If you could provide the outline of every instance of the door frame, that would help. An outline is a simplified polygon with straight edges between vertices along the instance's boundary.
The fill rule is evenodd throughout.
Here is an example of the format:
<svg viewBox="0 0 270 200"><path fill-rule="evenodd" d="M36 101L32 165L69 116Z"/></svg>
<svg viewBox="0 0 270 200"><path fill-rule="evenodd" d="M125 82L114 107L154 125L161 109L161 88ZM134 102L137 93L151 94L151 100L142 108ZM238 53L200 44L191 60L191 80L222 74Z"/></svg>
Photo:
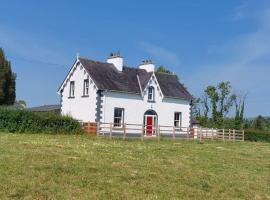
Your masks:
<svg viewBox="0 0 270 200"><path fill-rule="evenodd" d="M156 136L157 120L157 115L150 115L146 114L145 116L144 114L144 123L145 121L144 126L145 130L144 131L144 136L150 137L155 136ZM150 132L152 132L150 136L150 133L148 136L148 132L149 128L148 130L147 118L150 117L152 118L152 123L151 127L152 131Z"/></svg>

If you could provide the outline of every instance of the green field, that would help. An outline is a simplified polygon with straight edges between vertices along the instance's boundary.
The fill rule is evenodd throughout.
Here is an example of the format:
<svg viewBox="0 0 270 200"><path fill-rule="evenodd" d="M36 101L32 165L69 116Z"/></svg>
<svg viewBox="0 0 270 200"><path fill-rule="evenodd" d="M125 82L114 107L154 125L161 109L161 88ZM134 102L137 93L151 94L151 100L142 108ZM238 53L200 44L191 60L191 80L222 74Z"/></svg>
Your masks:
<svg viewBox="0 0 270 200"><path fill-rule="evenodd" d="M270 199L270 143L243 142L229 143L210 141L201 143L194 141L150 140L142 142L138 140L129 140L125 141L114 139L90 137L83 135L10 134L0 132L0 199L136 199Z"/></svg>

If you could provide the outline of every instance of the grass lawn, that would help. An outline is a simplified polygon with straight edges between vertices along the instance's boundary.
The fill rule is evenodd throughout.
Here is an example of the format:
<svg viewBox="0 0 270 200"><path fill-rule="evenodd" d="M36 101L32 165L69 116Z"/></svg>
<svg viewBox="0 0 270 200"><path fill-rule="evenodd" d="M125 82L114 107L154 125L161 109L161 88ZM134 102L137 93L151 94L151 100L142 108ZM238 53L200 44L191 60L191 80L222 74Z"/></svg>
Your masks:
<svg viewBox="0 0 270 200"><path fill-rule="evenodd" d="M197 141L174 141L170 140L154 141L150 140L142 142L138 140L129 140L125 141L114 139L90 137L82 135L9 134L0 132L0 199L193 199L270 199L270 143L243 142L235 143L227 143L212 141L201 143Z"/></svg>

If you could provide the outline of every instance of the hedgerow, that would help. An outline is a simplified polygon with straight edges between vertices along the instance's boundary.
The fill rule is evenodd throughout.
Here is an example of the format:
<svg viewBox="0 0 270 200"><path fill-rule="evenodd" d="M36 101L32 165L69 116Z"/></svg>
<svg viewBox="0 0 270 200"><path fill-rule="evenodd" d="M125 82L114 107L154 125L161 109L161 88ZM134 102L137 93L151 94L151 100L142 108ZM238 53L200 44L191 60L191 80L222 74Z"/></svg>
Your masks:
<svg viewBox="0 0 270 200"><path fill-rule="evenodd" d="M252 129L249 129L245 130L245 141L249 141L264 142L270 142L270 132L268 131L256 130Z"/></svg>
<svg viewBox="0 0 270 200"><path fill-rule="evenodd" d="M14 109L6 107L0 107L0 130L3 131L22 133L27 133L25 132L34 133L44 133L57 134L61 133L70 134L81 133L82 131L81 127L79 122L68 116L62 116L58 114L46 112L47 113L41 113L24 110Z"/></svg>

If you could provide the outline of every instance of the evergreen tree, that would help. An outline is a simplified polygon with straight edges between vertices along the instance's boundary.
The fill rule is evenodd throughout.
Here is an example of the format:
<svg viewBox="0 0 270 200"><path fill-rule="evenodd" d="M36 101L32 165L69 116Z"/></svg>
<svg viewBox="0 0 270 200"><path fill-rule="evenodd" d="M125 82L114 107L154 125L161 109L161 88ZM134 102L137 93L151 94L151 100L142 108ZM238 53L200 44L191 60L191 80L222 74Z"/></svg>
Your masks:
<svg viewBox="0 0 270 200"><path fill-rule="evenodd" d="M0 48L0 105L13 105L15 101L16 97L16 76L12 71L10 62L6 60L4 52L2 48Z"/></svg>

